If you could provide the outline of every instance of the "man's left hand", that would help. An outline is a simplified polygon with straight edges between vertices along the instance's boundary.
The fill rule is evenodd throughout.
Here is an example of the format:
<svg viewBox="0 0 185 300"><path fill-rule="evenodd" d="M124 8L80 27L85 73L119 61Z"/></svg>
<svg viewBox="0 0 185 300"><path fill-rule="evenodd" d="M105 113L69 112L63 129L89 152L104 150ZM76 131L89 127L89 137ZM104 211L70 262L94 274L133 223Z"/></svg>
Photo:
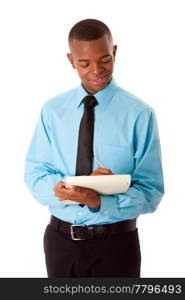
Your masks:
<svg viewBox="0 0 185 300"><path fill-rule="evenodd" d="M90 189L82 187L76 186L71 187L73 188L66 188L64 182L61 181L57 183L53 190L55 195L60 201L64 200L68 200L69 199L78 202L79 204L83 204L88 206L92 208L99 208L101 203L98 194L94 191Z"/></svg>

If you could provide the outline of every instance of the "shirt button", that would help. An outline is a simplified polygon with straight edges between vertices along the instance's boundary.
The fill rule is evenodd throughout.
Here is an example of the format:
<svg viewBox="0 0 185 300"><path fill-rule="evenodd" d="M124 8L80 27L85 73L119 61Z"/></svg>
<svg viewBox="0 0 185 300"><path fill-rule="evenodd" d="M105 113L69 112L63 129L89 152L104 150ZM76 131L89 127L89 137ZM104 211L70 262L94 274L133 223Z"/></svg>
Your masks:
<svg viewBox="0 0 185 300"><path fill-rule="evenodd" d="M79 216L82 216L83 213L81 212L79 212Z"/></svg>
<svg viewBox="0 0 185 300"><path fill-rule="evenodd" d="M104 211L104 214L107 215L108 213L108 211Z"/></svg>

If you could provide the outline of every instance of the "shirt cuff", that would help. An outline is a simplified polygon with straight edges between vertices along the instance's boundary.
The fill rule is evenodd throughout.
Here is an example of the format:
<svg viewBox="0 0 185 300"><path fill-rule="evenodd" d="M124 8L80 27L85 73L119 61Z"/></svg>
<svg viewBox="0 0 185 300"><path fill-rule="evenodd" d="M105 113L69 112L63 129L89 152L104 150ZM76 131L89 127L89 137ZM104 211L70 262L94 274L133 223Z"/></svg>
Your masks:
<svg viewBox="0 0 185 300"><path fill-rule="evenodd" d="M100 209L100 214L103 215L114 215L114 216L118 214L117 205L117 200L116 196L106 195L100 195L101 204Z"/></svg>

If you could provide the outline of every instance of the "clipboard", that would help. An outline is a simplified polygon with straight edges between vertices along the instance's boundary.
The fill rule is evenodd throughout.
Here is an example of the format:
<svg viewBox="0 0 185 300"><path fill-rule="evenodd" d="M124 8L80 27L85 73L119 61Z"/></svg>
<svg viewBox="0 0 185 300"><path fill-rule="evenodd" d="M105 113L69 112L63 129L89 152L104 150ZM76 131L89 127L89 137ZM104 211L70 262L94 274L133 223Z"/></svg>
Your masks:
<svg viewBox="0 0 185 300"><path fill-rule="evenodd" d="M110 195L122 193L125 193L128 189L130 185L131 181L131 175L129 174L121 174L117 175L107 175L81 176L67 176L66 179L66 188L70 188L73 186L79 186L88 188L93 190L97 192L98 194L103 195ZM80 204L76 202L71 200L63 200L63 203L68 204Z"/></svg>

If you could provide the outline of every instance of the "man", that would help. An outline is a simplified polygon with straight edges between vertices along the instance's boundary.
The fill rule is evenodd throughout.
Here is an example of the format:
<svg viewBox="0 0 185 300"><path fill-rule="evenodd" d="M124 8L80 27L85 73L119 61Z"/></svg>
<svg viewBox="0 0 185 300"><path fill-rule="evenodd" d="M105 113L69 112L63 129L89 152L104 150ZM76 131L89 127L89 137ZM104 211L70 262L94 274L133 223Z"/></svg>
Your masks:
<svg viewBox="0 0 185 300"><path fill-rule="evenodd" d="M48 206L51 214L51 220L46 229L44 236L44 247L48 277L140 277L141 256L140 245L136 220L140 214L150 213L155 211L163 195L164 191L159 138L155 113L151 107L122 88L118 87L113 77L113 70L117 48L113 43L113 39L109 28L99 20L87 19L79 22L72 27L69 34L69 44L70 52L67 56L73 68L76 69L81 80L80 86L63 93L56 97L47 101L43 107L26 157L25 170L25 182L36 199L42 204ZM126 193L111 195L100 195L93 190L82 187L65 188L65 176L84 175L109 175L111 174L131 174L131 185ZM105 168L100 168L93 156L95 156ZM66 204L66 199L76 201L74 205Z"/></svg>

